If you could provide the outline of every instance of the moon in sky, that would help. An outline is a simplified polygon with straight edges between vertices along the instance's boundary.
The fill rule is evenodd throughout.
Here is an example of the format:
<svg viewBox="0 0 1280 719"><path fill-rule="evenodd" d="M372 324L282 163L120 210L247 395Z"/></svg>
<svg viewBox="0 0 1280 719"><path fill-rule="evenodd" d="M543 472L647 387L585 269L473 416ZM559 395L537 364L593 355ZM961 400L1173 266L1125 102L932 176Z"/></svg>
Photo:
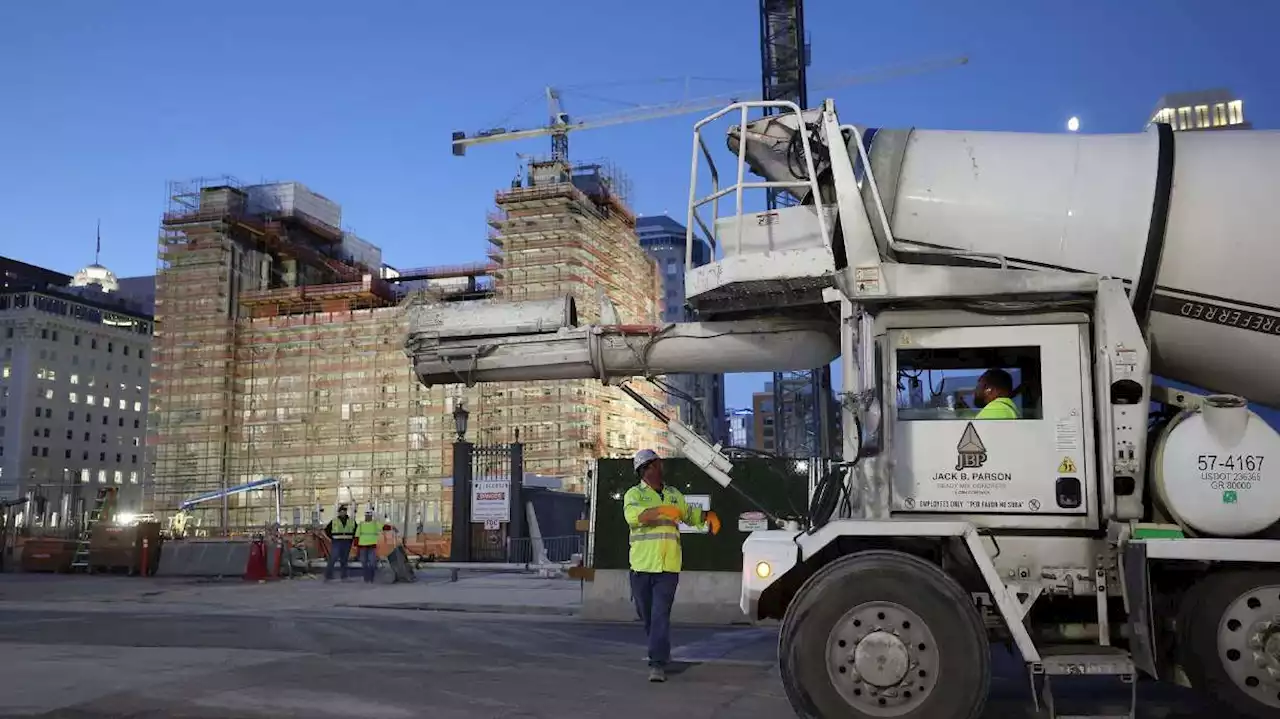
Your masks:
<svg viewBox="0 0 1280 719"><path fill-rule="evenodd" d="M1072 116L1067 122L1067 129L1071 132L1075 132L1079 130L1080 125L1080 121L1078 117Z"/></svg>

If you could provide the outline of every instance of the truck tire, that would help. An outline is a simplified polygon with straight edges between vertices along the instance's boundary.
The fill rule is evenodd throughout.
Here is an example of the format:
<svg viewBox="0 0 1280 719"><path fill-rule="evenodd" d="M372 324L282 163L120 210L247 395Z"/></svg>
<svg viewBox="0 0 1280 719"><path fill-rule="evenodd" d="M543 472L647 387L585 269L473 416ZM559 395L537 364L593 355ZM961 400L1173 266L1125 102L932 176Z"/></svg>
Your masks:
<svg viewBox="0 0 1280 719"><path fill-rule="evenodd" d="M1177 626L1178 660L1192 685L1243 716L1272 719L1280 715L1280 570L1233 571L1207 576L1185 595L1179 609Z"/></svg>
<svg viewBox="0 0 1280 719"><path fill-rule="evenodd" d="M892 717L899 719L974 719L982 713L990 683L990 652L985 626L968 593L938 566L903 552L875 550L852 554L823 567L802 586L784 616L780 634L779 658L782 682L791 705L801 719L867 718Z"/></svg>

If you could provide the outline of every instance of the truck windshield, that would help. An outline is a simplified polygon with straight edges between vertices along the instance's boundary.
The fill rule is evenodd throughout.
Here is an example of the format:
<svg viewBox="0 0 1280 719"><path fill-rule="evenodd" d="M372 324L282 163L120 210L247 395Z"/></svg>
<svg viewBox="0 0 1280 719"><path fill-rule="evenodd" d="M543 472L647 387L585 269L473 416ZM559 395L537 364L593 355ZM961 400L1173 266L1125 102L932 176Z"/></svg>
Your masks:
<svg viewBox="0 0 1280 719"><path fill-rule="evenodd" d="M903 349L897 351L897 418L903 421L988 419L978 416L985 401L976 396L980 378L987 372L998 379L1002 373L1009 381L1009 386L999 386L995 392L988 393L987 398L1003 397L1015 408L1016 418L1003 414L1004 419L1037 420L1042 418L1040 375L1040 348L1033 346L1014 347L983 347Z"/></svg>

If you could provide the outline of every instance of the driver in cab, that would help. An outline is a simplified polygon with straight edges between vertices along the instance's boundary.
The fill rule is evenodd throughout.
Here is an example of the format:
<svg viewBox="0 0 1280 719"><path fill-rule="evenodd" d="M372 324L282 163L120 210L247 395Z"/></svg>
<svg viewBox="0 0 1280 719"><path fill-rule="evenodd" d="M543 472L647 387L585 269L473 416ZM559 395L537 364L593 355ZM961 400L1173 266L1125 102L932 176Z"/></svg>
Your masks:
<svg viewBox="0 0 1280 719"><path fill-rule="evenodd" d="M979 377L974 390L974 403L980 409L973 418L979 420L1015 420L1020 418L1018 409L1012 398L1016 394L1011 375L1002 369L989 369ZM964 415L971 415L972 411L962 407L962 403L956 406Z"/></svg>

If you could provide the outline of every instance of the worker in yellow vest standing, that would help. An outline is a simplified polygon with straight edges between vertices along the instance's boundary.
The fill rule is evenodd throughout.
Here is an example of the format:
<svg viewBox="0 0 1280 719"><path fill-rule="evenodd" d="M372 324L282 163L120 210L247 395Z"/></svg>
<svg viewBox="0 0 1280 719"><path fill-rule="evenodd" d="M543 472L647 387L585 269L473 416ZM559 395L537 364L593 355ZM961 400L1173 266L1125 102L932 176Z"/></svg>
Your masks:
<svg viewBox="0 0 1280 719"><path fill-rule="evenodd" d="M375 579L378 560L377 553L378 540L383 529L384 523L380 521L375 521L373 508L369 507L364 514L364 520L360 522L356 530L357 558L361 565L363 578L366 583L373 583Z"/></svg>
<svg viewBox="0 0 1280 719"><path fill-rule="evenodd" d="M330 581L333 577L335 561L341 564L341 578L344 582L348 577L348 567L352 543L355 536L357 524L355 520L348 516L348 509L345 504L339 506L337 516L326 525L324 531L331 541L325 572L325 581Z"/></svg>
<svg viewBox="0 0 1280 719"><path fill-rule="evenodd" d="M653 450L643 449L634 456L633 467L640 481L627 491L623 499L625 517L630 533L630 580L632 596L638 614L644 625L648 642L649 682L664 682L671 651L670 618L682 564L679 523L700 528L707 527L713 535L719 531L720 523L716 514L688 504L683 494L663 482L661 460Z"/></svg>

